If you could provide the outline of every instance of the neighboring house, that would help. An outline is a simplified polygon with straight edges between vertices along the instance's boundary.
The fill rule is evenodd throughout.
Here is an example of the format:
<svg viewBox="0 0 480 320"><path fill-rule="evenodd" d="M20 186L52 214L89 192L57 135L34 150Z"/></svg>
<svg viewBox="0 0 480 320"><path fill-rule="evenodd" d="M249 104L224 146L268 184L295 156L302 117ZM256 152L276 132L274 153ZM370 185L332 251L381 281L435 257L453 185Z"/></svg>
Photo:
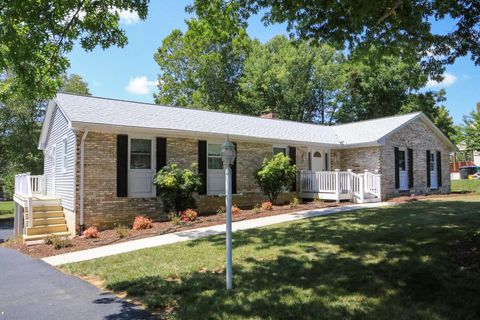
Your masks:
<svg viewBox="0 0 480 320"><path fill-rule="evenodd" d="M63 210L69 232L77 232L84 226L96 225L102 228L118 223L130 224L135 215L144 214L156 219L167 219L152 180L157 171L164 166L175 163L183 169L196 162L204 184L196 197L199 212L213 212L224 205L224 175L220 154L220 146L227 138L236 144L237 158L233 168L233 200L240 206L251 206L266 199L252 177L263 160L280 151L289 156L299 171L292 192L281 195L281 200L289 201L294 193L304 198L318 198L335 200L374 201L402 194L440 192L450 192L449 152L457 149L444 134L422 113L417 113L340 125L328 126L224 113L59 93L49 104L38 145L45 155L44 175L38 177L18 176L16 193L17 233L23 233L23 207L33 206L34 217L25 221L28 236L48 231L48 224L43 230L35 227L35 212L49 212L47 205Z"/></svg>

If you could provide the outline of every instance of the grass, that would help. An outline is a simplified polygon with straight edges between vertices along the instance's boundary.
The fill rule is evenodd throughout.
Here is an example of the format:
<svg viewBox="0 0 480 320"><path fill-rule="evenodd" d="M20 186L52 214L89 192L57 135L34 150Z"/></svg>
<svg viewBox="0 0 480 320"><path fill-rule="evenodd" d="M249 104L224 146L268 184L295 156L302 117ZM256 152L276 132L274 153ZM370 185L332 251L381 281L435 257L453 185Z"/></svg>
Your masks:
<svg viewBox="0 0 480 320"><path fill-rule="evenodd" d="M344 213L234 233L234 291L226 292L224 278L225 238L220 236L128 253L64 266L62 271L103 281L104 287L140 300L152 309L163 311L162 317L184 319L461 319L480 319L480 275L460 270L448 254L455 246L456 241L468 238L472 233L480 228L480 196L465 196L448 200L415 202L403 205Z"/></svg>
<svg viewBox="0 0 480 320"><path fill-rule="evenodd" d="M14 206L13 201L1 201L0 204L0 220L7 219L12 219L14 215L13 216L13 212Z"/></svg>
<svg viewBox="0 0 480 320"><path fill-rule="evenodd" d="M478 180L452 180L451 183L451 188L453 192L475 192L480 194L480 179L476 179Z"/></svg>

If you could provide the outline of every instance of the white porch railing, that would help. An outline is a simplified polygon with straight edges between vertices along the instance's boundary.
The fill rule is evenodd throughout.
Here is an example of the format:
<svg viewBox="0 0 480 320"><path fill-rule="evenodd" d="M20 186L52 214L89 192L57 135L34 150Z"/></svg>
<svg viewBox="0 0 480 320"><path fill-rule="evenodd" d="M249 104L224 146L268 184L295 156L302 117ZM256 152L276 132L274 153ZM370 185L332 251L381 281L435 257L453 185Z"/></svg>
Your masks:
<svg viewBox="0 0 480 320"><path fill-rule="evenodd" d="M45 194L45 179L43 175L30 175L30 173L23 173L15 176L15 196L22 198L26 205L28 212L28 227L33 227L33 216L32 212L33 202L33 194ZM16 212L15 220L24 218L20 216L20 212Z"/></svg>
<svg viewBox="0 0 480 320"><path fill-rule="evenodd" d="M338 200L352 198L360 202L364 201L366 195L371 195L379 199L381 198L381 175L377 173L372 173L365 169L365 173L359 174L355 173L350 170L344 171L337 170L333 171L300 171L300 193L323 194L321 193L329 194L328 199Z"/></svg>

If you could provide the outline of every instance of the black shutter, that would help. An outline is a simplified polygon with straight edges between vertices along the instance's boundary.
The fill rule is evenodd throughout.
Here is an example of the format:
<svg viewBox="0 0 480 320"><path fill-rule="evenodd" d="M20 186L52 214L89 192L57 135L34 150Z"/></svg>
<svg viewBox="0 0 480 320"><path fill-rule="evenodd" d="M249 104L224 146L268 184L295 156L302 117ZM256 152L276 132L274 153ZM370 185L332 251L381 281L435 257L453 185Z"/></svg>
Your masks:
<svg viewBox="0 0 480 320"><path fill-rule="evenodd" d="M207 142L202 140L198 140L198 172L200 176L202 183L198 191L199 194L206 194L207 192Z"/></svg>
<svg viewBox="0 0 480 320"><path fill-rule="evenodd" d="M408 168L409 184L409 188L413 188L414 184L414 179L413 160L413 149L409 149L411 148L407 149L408 157Z"/></svg>
<svg viewBox="0 0 480 320"><path fill-rule="evenodd" d="M437 165L437 179L438 187L441 187L442 185L442 175L441 158L441 152L439 151L437 151L437 157L436 161Z"/></svg>
<svg viewBox="0 0 480 320"><path fill-rule="evenodd" d="M234 142L233 144L237 155L234 162L232 166L232 193L235 194L237 193L237 161L238 157L237 148L237 143Z"/></svg>
<svg viewBox="0 0 480 320"><path fill-rule="evenodd" d="M430 150L426 150L426 161L427 179L427 188L430 188L431 184L430 169Z"/></svg>
<svg viewBox="0 0 480 320"><path fill-rule="evenodd" d="M329 171L329 154L327 153L325 153L325 171Z"/></svg>
<svg viewBox="0 0 480 320"><path fill-rule="evenodd" d="M295 165L296 165L296 148L291 146L289 148L289 152L290 164ZM296 191L296 176L295 179L291 187L291 191Z"/></svg>
<svg viewBox="0 0 480 320"><path fill-rule="evenodd" d="M163 169L167 164L166 162L167 142L166 138L157 137L156 140L156 170L157 172ZM159 194L158 189L157 187L157 195Z"/></svg>
<svg viewBox="0 0 480 320"><path fill-rule="evenodd" d="M394 147L394 155L395 179L395 188L398 189L399 189L400 185L399 167L399 149L398 147Z"/></svg>
<svg viewBox="0 0 480 320"><path fill-rule="evenodd" d="M117 197L128 197L128 135L117 135Z"/></svg>

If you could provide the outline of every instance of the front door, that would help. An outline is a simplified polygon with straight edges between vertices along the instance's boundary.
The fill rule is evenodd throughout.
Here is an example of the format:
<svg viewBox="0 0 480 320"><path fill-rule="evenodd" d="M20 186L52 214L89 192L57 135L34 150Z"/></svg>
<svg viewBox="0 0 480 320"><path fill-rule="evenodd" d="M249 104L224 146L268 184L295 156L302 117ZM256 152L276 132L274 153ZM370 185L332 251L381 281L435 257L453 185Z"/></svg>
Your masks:
<svg viewBox="0 0 480 320"><path fill-rule="evenodd" d="M405 150L399 150L399 165L398 163L399 169L399 175L400 181L399 189L402 190L408 190L408 176L407 163L406 154Z"/></svg>
<svg viewBox="0 0 480 320"><path fill-rule="evenodd" d="M435 152L431 152L430 155L430 173L431 189L436 189L438 188L437 171L437 165L436 161L437 161Z"/></svg>
<svg viewBox="0 0 480 320"><path fill-rule="evenodd" d="M314 171L325 171L324 162L325 162L323 157L322 156L322 151L316 150L318 151L313 150L311 154L311 170Z"/></svg>
<svg viewBox="0 0 480 320"><path fill-rule="evenodd" d="M129 197L155 197L155 189L153 184L153 180L155 173L154 156L154 148L153 139L135 138L131 138L129 145L129 164L128 179Z"/></svg>
<svg viewBox="0 0 480 320"><path fill-rule="evenodd" d="M225 194L225 173L223 169L223 164L221 158L221 144L211 143L207 143L207 189L208 187L207 194L211 195Z"/></svg>

